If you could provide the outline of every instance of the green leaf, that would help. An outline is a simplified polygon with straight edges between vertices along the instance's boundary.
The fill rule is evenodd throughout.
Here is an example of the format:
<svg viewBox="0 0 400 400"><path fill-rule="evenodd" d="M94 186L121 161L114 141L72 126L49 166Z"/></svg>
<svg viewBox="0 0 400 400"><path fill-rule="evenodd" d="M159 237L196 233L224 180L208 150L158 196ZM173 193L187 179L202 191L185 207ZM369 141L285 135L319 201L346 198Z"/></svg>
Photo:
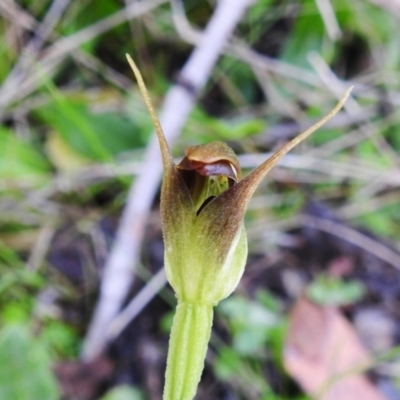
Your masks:
<svg viewBox="0 0 400 400"><path fill-rule="evenodd" d="M41 332L40 339L42 343L46 345L47 348L52 349L59 357L66 358L72 358L78 356L78 349L79 339L76 333L72 327L61 321L52 320L45 321Z"/></svg>
<svg viewBox="0 0 400 400"><path fill-rule="evenodd" d="M0 314L1 322L8 325L13 324L27 323L31 317L32 307L32 303L25 298L23 302L20 301L2 302L1 312Z"/></svg>
<svg viewBox="0 0 400 400"><path fill-rule="evenodd" d="M400 238L400 212L399 207L397 202L393 202L395 203L383 205L380 209L361 215L355 219L356 222L368 228L374 233L378 235L382 235L390 237L394 240Z"/></svg>
<svg viewBox="0 0 400 400"><path fill-rule="evenodd" d="M13 132L0 126L0 178L2 182L10 185L21 183L27 184L34 186L46 181L49 176L49 165L40 153L35 149L33 145L16 137Z"/></svg>
<svg viewBox="0 0 400 400"><path fill-rule="evenodd" d="M113 158L121 153L144 145L143 139L137 132L139 128L132 123L128 118L123 115L111 112L106 112L97 114L90 110L89 106L84 102L71 99L63 98L61 103L57 101L52 102L36 110L36 115L40 117L43 121L51 127L76 151L82 155L91 159L99 161L111 161Z"/></svg>
<svg viewBox="0 0 400 400"><path fill-rule="evenodd" d="M375 168L382 167L382 171L386 166L386 168L391 167L392 161L382 152L378 150L375 144L370 141L363 141L357 145L355 153L360 160L365 160L366 163L371 163L372 160Z"/></svg>
<svg viewBox="0 0 400 400"><path fill-rule="evenodd" d="M223 380L227 380L231 378L240 370L242 362L240 356L234 351L228 347L224 347L219 350L218 356L214 364L214 369L216 374L219 379Z"/></svg>
<svg viewBox="0 0 400 400"><path fill-rule="evenodd" d="M312 51L316 51L324 57L330 59L333 55L333 44L326 40L325 35L325 30L322 18L313 0L301 1L301 10L293 28L289 38L285 43L281 51L280 57L282 60L294 65L308 69L312 68L311 67L306 56Z"/></svg>
<svg viewBox="0 0 400 400"><path fill-rule="evenodd" d="M59 399L59 395L56 381L52 373L51 368L50 359L44 347L36 340L31 335L26 327L14 325L16 326L7 326L0 331L0 399L25 400L36 400L41 399L46 400Z"/></svg>
<svg viewBox="0 0 400 400"><path fill-rule="evenodd" d="M231 327L233 336L233 347L238 354L246 356L256 356L262 354L266 343L270 337L272 330L280 324L280 319L277 313L272 312L271 310L256 302L250 301L241 296L233 295L219 304L218 308L219 312L229 318L229 323Z"/></svg>
<svg viewBox="0 0 400 400"><path fill-rule="evenodd" d="M237 295L233 295L219 304L218 310L226 316L230 318L232 323L239 328L246 327L270 327L275 326L278 321L277 314L274 313L260 304L249 300L243 297Z"/></svg>
<svg viewBox="0 0 400 400"><path fill-rule="evenodd" d="M199 108L195 108L191 115L190 121L184 131L184 138L191 141L196 137L196 142L203 144L213 141L218 141L239 140L250 136L259 134L266 130L266 124L264 120L251 117L230 119L214 118L207 114Z"/></svg>
<svg viewBox="0 0 400 400"><path fill-rule="evenodd" d="M110 15L119 10L118 2L106 0L97 0L94 2L89 1L84 3L84 12L80 6L76 6L70 11L75 12L75 15L70 15L69 18L65 18L61 20L61 28L63 36L71 35L82 29L83 29ZM97 44L101 41L102 37L98 35L91 40L82 44L81 48L91 54L92 54L95 49ZM114 39L117 32L125 31L118 25L114 30Z"/></svg>
<svg viewBox="0 0 400 400"><path fill-rule="evenodd" d="M311 300L312 300L319 304L338 306L351 304L356 302L361 299L364 293L364 287L360 282L352 281L343 281L339 278L326 276L327 275L320 275L308 288L307 293Z"/></svg>
<svg viewBox="0 0 400 400"><path fill-rule="evenodd" d="M251 135L258 134L262 132L265 128L265 122L260 119L240 120L230 121L219 119L211 119L208 124L208 130L211 131L209 135L210 140L215 140L215 136L225 140L237 140L242 139ZM206 134L208 133L206 130Z"/></svg>

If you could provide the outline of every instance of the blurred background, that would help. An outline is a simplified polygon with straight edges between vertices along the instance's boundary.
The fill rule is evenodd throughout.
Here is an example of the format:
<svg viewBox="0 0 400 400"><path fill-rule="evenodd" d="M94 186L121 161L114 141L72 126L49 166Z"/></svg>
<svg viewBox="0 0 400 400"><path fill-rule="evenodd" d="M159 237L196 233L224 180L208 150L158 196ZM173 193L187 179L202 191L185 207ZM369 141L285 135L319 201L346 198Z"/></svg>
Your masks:
<svg viewBox="0 0 400 400"><path fill-rule="evenodd" d="M197 398L229 400L340 399L400 399L400 110L400 2L396 0L254 0L95 0L0 0L0 399L133 400L161 400L166 354L175 298L163 275L163 249L159 213L160 161L156 144L152 140L152 123L125 58L128 52L139 65L177 160L183 156L185 147L217 140L226 141L238 155L245 175L269 155L330 110L347 87L354 85L353 95L335 118L287 156L265 179L251 202L246 218L250 252L245 274L236 292L217 307L210 347ZM183 129L169 126L178 115ZM216 61L207 64L207 54Z"/></svg>

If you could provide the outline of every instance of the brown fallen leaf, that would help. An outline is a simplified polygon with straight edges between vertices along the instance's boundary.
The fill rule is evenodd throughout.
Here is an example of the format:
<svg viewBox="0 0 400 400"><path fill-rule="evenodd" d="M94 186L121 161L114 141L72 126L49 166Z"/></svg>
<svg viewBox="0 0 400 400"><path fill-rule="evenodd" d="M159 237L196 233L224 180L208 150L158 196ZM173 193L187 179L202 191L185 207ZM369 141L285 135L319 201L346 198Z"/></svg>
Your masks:
<svg viewBox="0 0 400 400"><path fill-rule="evenodd" d="M291 313L288 331L284 349L284 364L287 371L300 385L307 394L318 400L352 400L356 399L369 400L384 400L385 398L363 374L366 368L371 365L371 358L359 340L352 326L336 308L314 304L304 296L297 301Z"/></svg>

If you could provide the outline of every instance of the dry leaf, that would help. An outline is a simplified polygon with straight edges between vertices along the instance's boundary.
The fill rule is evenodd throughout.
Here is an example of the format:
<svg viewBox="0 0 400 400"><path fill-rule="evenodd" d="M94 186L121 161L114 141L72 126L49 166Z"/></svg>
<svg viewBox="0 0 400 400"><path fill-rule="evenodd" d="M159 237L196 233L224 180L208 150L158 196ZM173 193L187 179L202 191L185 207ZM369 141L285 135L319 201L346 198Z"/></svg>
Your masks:
<svg viewBox="0 0 400 400"><path fill-rule="evenodd" d="M297 302L290 316L289 327L284 350L284 361L285 367L289 374L299 383L306 393L318 400L352 400L356 399L369 400L384 400L385 398L362 373L371 363L371 358L360 342L352 326L341 314L336 308L316 305L303 296Z"/></svg>

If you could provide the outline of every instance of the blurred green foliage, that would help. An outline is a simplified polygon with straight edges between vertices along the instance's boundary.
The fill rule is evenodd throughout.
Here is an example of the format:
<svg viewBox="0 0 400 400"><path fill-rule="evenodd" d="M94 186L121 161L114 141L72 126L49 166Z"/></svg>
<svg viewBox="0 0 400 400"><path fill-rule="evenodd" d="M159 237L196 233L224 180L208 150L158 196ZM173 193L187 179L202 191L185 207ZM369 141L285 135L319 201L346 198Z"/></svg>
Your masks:
<svg viewBox="0 0 400 400"><path fill-rule="evenodd" d="M59 394L57 385L51 371L52 361L47 351L40 342L32 337L26 326L20 325L8 325L0 331L0 397L5 399L28 400L47 399L45 400L59 399Z"/></svg>
<svg viewBox="0 0 400 400"><path fill-rule="evenodd" d="M243 297L237 295L233 295L218 305L218 311L229 319L230 330L233 335L233 340L232 345L236 353L241 356L245 356L262 357L267 343L270 342L274 328L280 325L281 319L280 315L277 311L267 308L258 302L253 302Z"/></svg>
<svg viewBox="0 0 400 400"><path fill-rule="evenodd" d="M0 178L6 187L12 187L21 184L37 185L44 182L50 178L50 165L38 150L34 144L19 138L15 136L14 132L4 127L0 127Z"/></svg>
<svg viewBox="0 0 400 400"><path fill-rule="evenodd" d="M321 275L317 277L307 289L307 294L311 300L319 304L331 306L342 306L356 303L356 302L360 301L365 291L362 283L355 281L344 281L339 278L321 274Z"/></svg>

